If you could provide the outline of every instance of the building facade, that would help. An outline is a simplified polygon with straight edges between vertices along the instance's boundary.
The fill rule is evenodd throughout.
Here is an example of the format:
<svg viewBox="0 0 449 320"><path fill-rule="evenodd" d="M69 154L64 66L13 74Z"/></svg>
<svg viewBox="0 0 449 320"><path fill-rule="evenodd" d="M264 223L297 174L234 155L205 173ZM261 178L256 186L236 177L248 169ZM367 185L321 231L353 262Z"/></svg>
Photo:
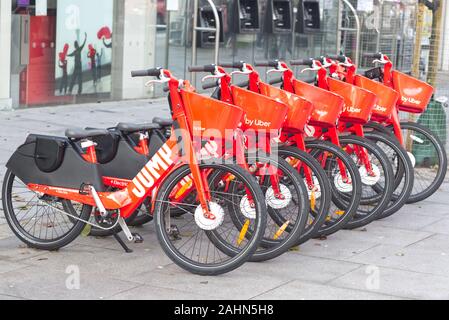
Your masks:
<svg viewBox="0 0 449 320"><path fill-rule="evenodd" d="M0 109L21 108L48 105L72 104L96 101L148 98L163 95L160 89L144 87L145 80L130 78L130 70L161 66L168 67L180 78L191 78L186 68L193 63L205 64L214 62L216 33L207 29L217 26L208 0L198 0L198 11L195 10L195 0L1 0L0 8ZM369 67L371 62L363 58L363 52L380 51L389 54L399 69L407 70L411 69L416 17L416 0L389 1L364 0L213 0L220 18L219 47L220 61L244 60L249 62L277 58L285 60L318 56L327 53L334 54L340 51L356 59L361 67ZM195 11L200 29L193 31ZM198 44L192 44L195 31ZM194 83L200 87L200 79Z"/></svg>

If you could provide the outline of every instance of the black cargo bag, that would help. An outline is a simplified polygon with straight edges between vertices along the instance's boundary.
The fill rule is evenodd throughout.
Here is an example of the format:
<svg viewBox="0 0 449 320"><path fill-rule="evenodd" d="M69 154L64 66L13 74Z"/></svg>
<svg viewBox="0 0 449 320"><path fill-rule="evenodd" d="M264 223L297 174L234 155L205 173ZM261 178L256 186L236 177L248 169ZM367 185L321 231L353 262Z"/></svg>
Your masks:
<svg viewBox="0 0 449 320"><path fill-rule="evenodd" d="M34 153L35 162L38 168L42 171L48 173L56 171L61 165L64 159L64 155L66 146L66 142L62 140L43 137L38 137L36 140L35 155Z"/></svg>

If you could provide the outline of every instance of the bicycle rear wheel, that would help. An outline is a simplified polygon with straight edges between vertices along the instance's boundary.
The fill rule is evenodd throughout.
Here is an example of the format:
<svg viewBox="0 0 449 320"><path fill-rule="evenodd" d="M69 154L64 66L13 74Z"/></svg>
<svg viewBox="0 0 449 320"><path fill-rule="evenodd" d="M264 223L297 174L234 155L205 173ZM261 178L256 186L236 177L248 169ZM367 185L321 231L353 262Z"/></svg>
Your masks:
<svg viewBox="0 0 449 320"><path fill-rule="evenodd" d="M44 195L38 194L32 191L18 178L14 174L11 170L7 170L4 180L2 191L2 201L5 217L11 229L20 240L29 246L36 249L53 251L68 245L80 235L86 224L84 221L88 220L92 207L83 204L80 211L73 210L65 211L64 205L71 202L70 201ZM69 214L73 216L69 218Z"/></svg>
<svg viewBox="0 0 449 320"><path fill-rule="evenodd" d="M258 247L265 231L266 223L266 211L265 198L256 180L247 172L235 165L211 164L200 164L200 171L207 176L213 174L222 177L208 181L212 199L209 206L216 219L209 219L205 218L199 202L185 203L174 203L170 201L178 191L176 187L180 182L191 174L189 166L182 166L170 174L161 187L156 199L154 219L157 235L162 248L172 261L185 270L200 275L217 275L229 272L237 268L249 260ZM232 220L230 211L245 202L245 196L254 198L254 206L250 212L245 212L245 225L239 230ZM232 256L219 249L211 238L227 243L237 253ZM185 208L187 206L192 207L192 211L187 209L185 214L176 218L171 215L171 209ZM230 184L237 185L237 189L245 192L234 193L226 192Z"/></svg>

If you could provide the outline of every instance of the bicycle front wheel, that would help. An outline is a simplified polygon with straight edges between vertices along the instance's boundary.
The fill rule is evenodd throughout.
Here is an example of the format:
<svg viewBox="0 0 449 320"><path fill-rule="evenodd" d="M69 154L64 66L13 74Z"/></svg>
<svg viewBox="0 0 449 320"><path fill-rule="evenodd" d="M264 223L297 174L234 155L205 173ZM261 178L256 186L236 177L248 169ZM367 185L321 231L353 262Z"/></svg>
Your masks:
<svg viewBox="0 0 449 320"><path fill-rule="evenodd" d="M210 209L215 218L211 219L205 217L198 200L181 203L177 203L170 201L180 190L176 187L185 179L189 179L191 172L189 166L182 166L169 175L161 187L156 200L154 220L159 241L164 251L172 261L182 268L192 273L200 275L217 275L226 273L236 269L249 260L257 249L264 234L266 225L266 211L265 198L257 182L250 174L236 165L212 164L200 164L200 169L209 185L211 200L209 204ZM245 223L240 230L232 220L230 210L236 211L243 216ZM227 244L235 254L229 254L214 244L218 242ZM253 200L249 210L235 210L236 206L243 209L249 198ZM184 210L186 214L174 216L170 212ZM211 175L221 177L218 179L206 179ZM229 190L238 190L233 193ZM191 210L185 210L188 206Z"/></svg>
<svg viewBox="0 0 449 320"><path fill-rule="evenodd" d="M307 150L320 164L325 171L328 178L331 184L332 202L325 222L317 233L317 237L328 236L335 233L344 228L349 223L356 213L361 200L362 186L361 177L356 165L349 155L337 146L327 141L317 140L313 140L306 143ZM342 201L343 195L345 200Z"/></svg>

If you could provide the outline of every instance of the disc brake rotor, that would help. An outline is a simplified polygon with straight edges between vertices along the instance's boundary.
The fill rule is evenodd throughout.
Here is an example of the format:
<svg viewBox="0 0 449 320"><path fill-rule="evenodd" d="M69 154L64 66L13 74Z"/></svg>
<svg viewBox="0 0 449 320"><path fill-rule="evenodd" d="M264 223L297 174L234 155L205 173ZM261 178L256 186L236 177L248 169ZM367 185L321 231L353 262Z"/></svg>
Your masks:
<svg viewBox="0 0 449 320"><path fill-rule="evenodd" d="M353 187L351 182L345 182L341 174L339 173L335 176L334 180L334 184L336 188L339 192L345 193L349 193L353 191ZM348 179L350 180L349 177Z"/></svg>
<svg viewBox="0 0 449 320"><path fill-rule="evenodd" d="M267 190L266 195L266 201L269 206L274 209L281 209L285 208L289 205L292 200L292 194L289 188L283 184L279 184L280 194L282 197L280 198L275 196L275 193L273 187L271 187Z"/></svg>
<svg viewBox="0 0 449 320"><path fill-rule="evenodd" d="M251 219L252 220L256 219L256 210L254 206L250 200L249 202L249 199L247 195L245 195L242 199L240 203L240 208L241 212L247 219Z"/></svg>
<svg viewBox="0 0 449 320"><path fill-rule="evenodd" d="M310 186L309 188L307 179L304 179L304 181L307 186L309 199L311 199L313 194L314 194L315 200L316 200L320 199L322 194L321 189L318 178L315 176L313 176L313 185L311 189Z"/></svg>
<svg viewBox="0 0 449 320"><path fill-rule="evenodd" d="M195 211L195 221L198 226L203 230L208 231L212 231L216 229L222 225L224 221L224 209L218 204L214 202L209 202L210 211L215 217L215 219L210 219L205 216L200 204Z"/></svg>
<svg viewBox="0 0 449 320"><path fill-rule="evenodd" d="M376 185L379 181L381 176L381 174L380 170L378 166L374 164L371 164L372 170L371 174L369 174L365 166L361 166L359 169L360 174L362 182L365 185L372 186Z"/></svg>

